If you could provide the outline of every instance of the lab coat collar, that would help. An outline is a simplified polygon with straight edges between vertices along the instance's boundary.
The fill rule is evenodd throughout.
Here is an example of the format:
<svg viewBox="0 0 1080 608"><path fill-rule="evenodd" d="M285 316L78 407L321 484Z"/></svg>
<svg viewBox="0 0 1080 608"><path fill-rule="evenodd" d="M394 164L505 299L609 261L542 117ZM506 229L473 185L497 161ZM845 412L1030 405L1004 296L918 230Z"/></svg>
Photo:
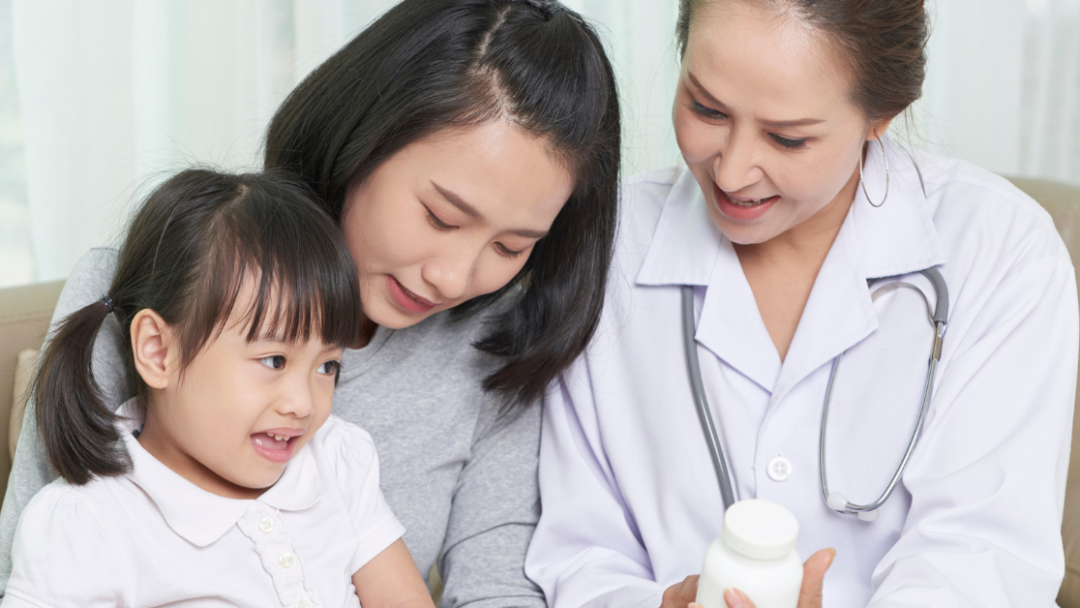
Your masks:
<svg viewBox="0 0 1080 608"><path fill-rule="evenodd" d="M878 326L867 283L869 279L907 274L944 263L944 256L915 164L905 149L885 138L889 169L889 195L882 207L871 207L861 185L848 215L820 271L783 366L757 310L755 300L731 243L718 231L708 212L705 199L690 171L682 166L663 208L654 237L637 277L638 285L681 285L708 286L698 323L695 339L778 399L804 377L865 337ZM885 168L879 144L871 142L864 164L863 180L875 203L885 191Z"/></svg>
<svg viewBox="0 0 1080 608"><path fill-rule="evenodd" d="M260 497L254 500L228 499L203 490L170 469L145 450L133 435L133 430L142 428L143 422L133 398L124 403L116 413L121 417L118 426L133 467L127 477L142 489L155 504L171 529L186 540L200 547L208 546L219 539L242 518L255 502L261 502L282 511L295 511L307 509L321 499L321 485L318 468L307 445L301 449L288 464L280 479Z"/></svg>

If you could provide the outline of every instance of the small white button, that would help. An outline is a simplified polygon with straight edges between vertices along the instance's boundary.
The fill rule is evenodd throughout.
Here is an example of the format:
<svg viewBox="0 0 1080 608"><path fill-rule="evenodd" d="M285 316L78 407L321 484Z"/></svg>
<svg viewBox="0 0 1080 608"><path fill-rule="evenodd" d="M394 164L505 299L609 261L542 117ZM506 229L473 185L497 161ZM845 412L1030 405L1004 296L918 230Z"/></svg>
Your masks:
<svg viewBox="0 0 1080 608"><path fill-rule="evenodd" d="M301 598L297 600L297 607L300 608L308 608L309 605L306 599Z"/></svg>
<svg viewBox="0 0 1080 608"><path fill-rule="evenodd" d="M785 481L790 477L792 469L791 462L787 459L781 456L777 456L770 461L767 466L767 473L770 479L779 482Z"/></svg>
<svg viewBox="0 0 1080 608"><path fill-rule="evenodd" d="M294 556L288 553L284 553L279 556L278 561L279 565L284 568L289 568L293 565L294 561Z"/></svg>
<svg viewBox="0 0 1080 608"><path fill-rule="evenodd" d="M274 524L272 520L268 517L264 517L259 521L258 526L259 530L264 533L269 533L273 530Z"/></svg>

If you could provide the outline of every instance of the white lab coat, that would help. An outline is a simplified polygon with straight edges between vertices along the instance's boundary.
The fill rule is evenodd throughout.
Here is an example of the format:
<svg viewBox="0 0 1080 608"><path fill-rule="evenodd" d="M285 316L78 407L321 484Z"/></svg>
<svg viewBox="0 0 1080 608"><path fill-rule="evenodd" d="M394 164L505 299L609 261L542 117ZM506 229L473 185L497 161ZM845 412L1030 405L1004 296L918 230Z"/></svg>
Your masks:
<svg viewBox="0 0 1080 608"><path fill-rule="evenodd" d="M680 309L680 285L696 286L696 340L706 392L735 481L737 498L765 498L790 508L801 524L797 549L802 557L829 546L838 551L824 587L825 607L1052 606L1065 568L1060 533L1077 368L1078 328L1077 292L1071 260L1047 213L1005 180L960 161L918 155L925 196L914 159L897 144L889 142L889 197L882 208L872 208L861 188L817 278L786 359L781 363L733 249L710 220L700 188L685 167L657 172L624 184L619 240L602 322L588 350L554 385L545 400L540 467L542 515L526 559L526 573L542 587L552 607L656 608L666 587L699 572L707 544L722 531L722 501L688 383ZM830 411L827 464L830 486L858 504L875 500L895 471L918 414L933 333L922 296L914 289L868 288L868 278L900 276L935 302L931 283L915 272L938 265L950 290L949 322L927 421L901 482L873 524L828 509L819 487L819 430L827 381L834 358L846 350ZM885 189L880 148L871 145L865 168L866 186L876 202ZM791 463L787 478L770 462Z"/></svg>

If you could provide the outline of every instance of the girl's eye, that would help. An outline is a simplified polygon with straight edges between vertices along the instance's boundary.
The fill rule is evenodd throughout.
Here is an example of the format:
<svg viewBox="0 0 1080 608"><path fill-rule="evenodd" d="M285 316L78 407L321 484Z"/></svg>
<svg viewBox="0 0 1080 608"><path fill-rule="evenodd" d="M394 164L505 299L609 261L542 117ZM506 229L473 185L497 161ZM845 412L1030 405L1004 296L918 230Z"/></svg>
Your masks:
<svg viewBox="0 0 1080 608"><path fill-rule="evenodd" d="M279 370L285 367L286 359L283 355L273 355L257 360L262 364L272 369Z"/></svg>
<svg viewBox="0 0 1080 608"><path fill-rule="evenodd" d="M331 375L336 376L340 369L341 365L339 361L335 360L331 360L324 363L318 368L317 373L325 375Z"/></svg>
<svg viewBox="0 0 1080 608"><path fill-rule="evenodd" d="M524 253L524 250L511 250L501 243L496 243L496 249L499 254L505 257L510 258L514 258L518 257Z"/></svg>
<svg viewBox="0 0 1080 608"><path fill-rule="evenodd" d="M727 118L726 114L717 110L705 106L694 100L691 101L691 110L695 113L706 118L713 120L718 120Z"/></svg>
<svg viewBox="0 0 1080 608"><path fill-rule="evenodd" d="M441 220L428 208L427 213L428 219L432 226L438 230L443 231L448 231L457 227L446 223Z"/></svg>
<svg viewBox="0 0 1080 608"><path fill-rule="evenodd" d="M790 149L797 149L805 147L807 139L791 139L779 136L780 135L770 134L770 136L776 143L785 148Z"/></svg>

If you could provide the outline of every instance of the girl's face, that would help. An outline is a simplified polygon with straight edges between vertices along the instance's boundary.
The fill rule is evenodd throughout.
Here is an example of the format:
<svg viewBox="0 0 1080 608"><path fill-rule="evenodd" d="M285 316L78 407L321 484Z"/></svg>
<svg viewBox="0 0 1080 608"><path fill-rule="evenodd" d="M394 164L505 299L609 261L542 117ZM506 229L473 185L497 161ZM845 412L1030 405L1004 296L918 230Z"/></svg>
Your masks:
<svg viewBox="0 0 1080 608"><path fill-rule="evenodd" d="M405 147L386 161L349 193L340 224L358 269L363 312L373 323L393 328L406 328L436 313L505 286L524 265L537 241L546 234L571 193L574 183L570 172L551 152L548 142L500 119L477 127L444 130Z"/></svg>
<svg viewBox="0 0 1080 608"><path fill-rule="evenodd" d="M132 335L137 367L151 389L145 426L138 439L143 447L165 465L204 490L230 498L255 498L279 479L291 457L302 448L329 417L342 348L323 344L317 337L307 342L285 342L270 336L249 343L246 339L248 324L243 315L255 294L254 280L246 279L234 310L217 339L212 339L180 374L178 345L166 325L158 338L140 338L140 317L149 311L140 312L133 321ZM144 370L157 365L158 372Z"/></svg>
<svg viewBox="0 0 1080 608"><path fill-rule="evenodd" d="M858 161L870 127L861 111L850 100L851 81L828 39L789 14L759 7L755 2L717 0L701 3L693 15L672 115L679 147L709 204L709 211L720 230L734 243L749 245L841 223L854 196L858 180Z"/></svg>

